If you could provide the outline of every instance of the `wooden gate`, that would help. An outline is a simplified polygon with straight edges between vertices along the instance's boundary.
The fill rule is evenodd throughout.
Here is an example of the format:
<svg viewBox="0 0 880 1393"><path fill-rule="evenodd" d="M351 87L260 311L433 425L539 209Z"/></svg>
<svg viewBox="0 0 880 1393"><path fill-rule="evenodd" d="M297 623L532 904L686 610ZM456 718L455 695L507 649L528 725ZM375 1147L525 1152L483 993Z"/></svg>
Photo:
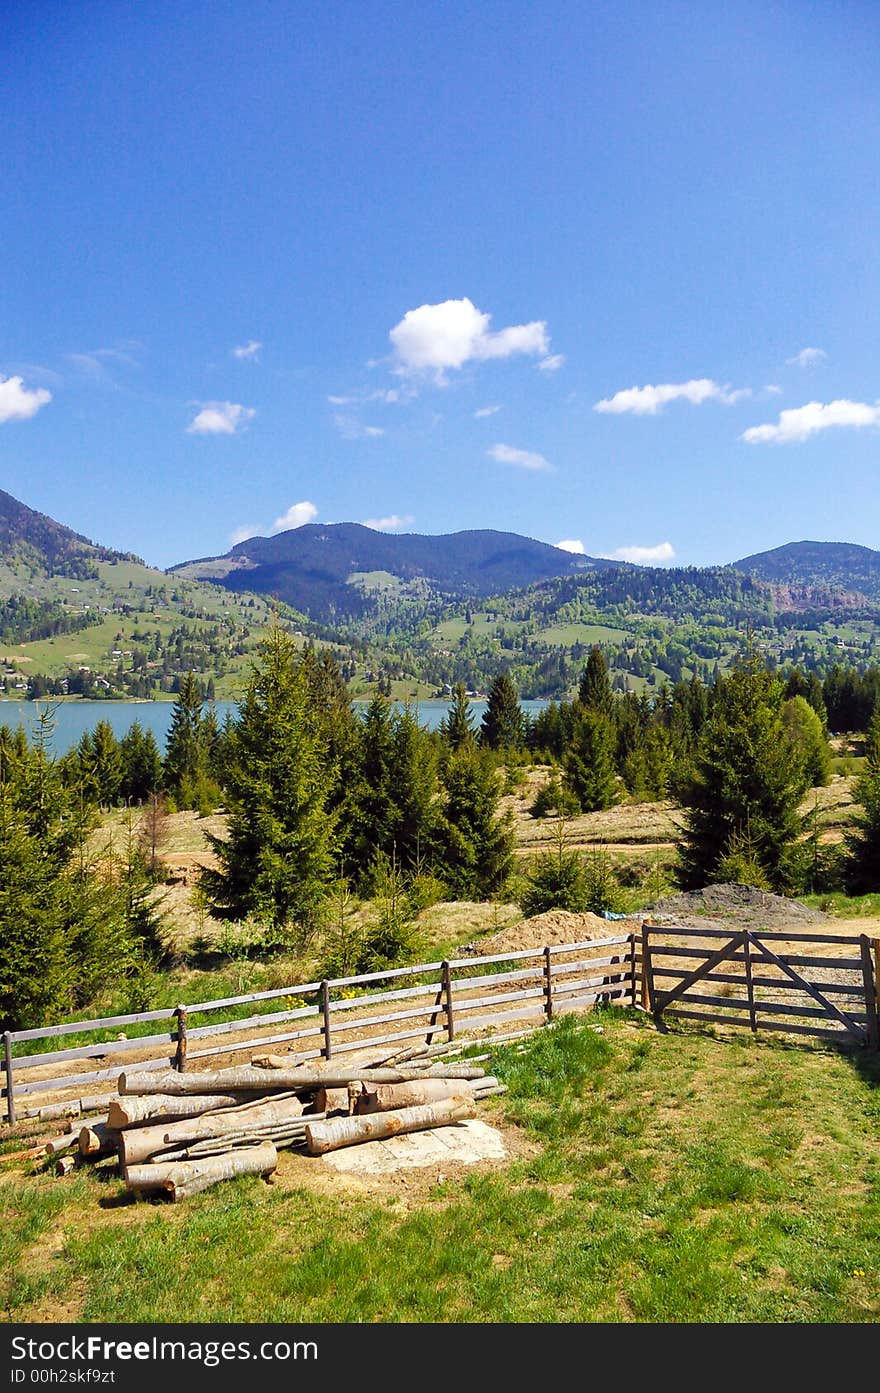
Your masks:
<svg viewBox="0 0 880 1393"><path fill-rule="evenodd" d="M878 1050L878 1015L877 986L880 942L863 935L856 937L778 931L681 928L642 924L643 1004L658 1020L666 1016L765 1030L827 1037ZM830 954L829 944L839 951Z"/></svg>

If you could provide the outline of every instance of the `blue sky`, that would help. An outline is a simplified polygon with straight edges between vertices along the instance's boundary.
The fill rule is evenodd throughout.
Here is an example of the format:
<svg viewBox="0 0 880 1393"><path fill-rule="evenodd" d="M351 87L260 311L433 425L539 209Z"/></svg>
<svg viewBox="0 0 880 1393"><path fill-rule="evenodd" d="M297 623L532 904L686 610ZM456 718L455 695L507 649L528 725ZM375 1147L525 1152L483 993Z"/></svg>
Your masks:
<svg viewBox="0 0 880 1393"><path fill-rule="evenodd" d="M4 111L0 252L0 487L101 542L137 552L158 566L227 550L231 539L306 521L359 521L428 534L487 526L580 545L590 554L710 564L804 537L880 544L880 228L880 10L875 3L695 3L331 0L319 5L230 0L69 5L36 0L2 8L0 94Z"/></svg>

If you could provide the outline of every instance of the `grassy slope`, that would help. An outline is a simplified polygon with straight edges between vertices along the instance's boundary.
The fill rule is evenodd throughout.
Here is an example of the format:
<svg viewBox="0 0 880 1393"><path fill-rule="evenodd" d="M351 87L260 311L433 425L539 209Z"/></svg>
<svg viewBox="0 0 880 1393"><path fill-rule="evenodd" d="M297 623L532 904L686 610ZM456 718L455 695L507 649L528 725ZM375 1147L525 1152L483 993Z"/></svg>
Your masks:
<svg viewBox="0 0 880 1393"><path fill-rule="evenodd" d="M20 1166L0 1173L0 1299L7 1320L130 1321L873 1321L880 1312L880 1174L877 1082L845 1057L818 1049L685 1033L660 1034L646 1019L612 1011L602 1014L603 1034L566 1019L523 1046L497 1050L493 1065L511 1089L484 1112L518 1131L518 1150L533 1153L505 1169L459 1174L438 1185L417 1182L369 1196L323 1173L319 1188L302 1181L304 1167L317 1174L322 1163L284 1157L276 1182L230 1182L174 1210L156 1202L128 1203L119 1180L91 1171L66 1182L23 1176Z"/></svg>

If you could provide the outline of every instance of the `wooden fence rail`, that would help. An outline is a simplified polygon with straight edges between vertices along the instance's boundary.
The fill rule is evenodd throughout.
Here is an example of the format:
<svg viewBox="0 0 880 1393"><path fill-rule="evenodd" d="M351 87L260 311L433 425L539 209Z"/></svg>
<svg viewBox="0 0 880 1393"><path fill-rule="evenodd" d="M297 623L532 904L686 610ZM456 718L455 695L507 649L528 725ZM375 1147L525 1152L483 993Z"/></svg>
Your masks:
<svg viewBox="0 0 880 1393"><path fill-rule="evenodd" d="M135 1062L139 1070L185 1068L199 1060L215 1059L283 1044L296 1047L298 1059L328 1058L371 1045L379 1046L445 1037L449 1041L516 1022L549 1020L555 1012L586 1008L601 1000L635 1005L638 989L635 936L630 933L597 940L409 966L357 976L318 981L170 1008L10 1032L3 1035L3 1085L0 1089L8 1121L13 1124L20 1101L39 1102L40 1096L88 1089L115 1081L121 1071ZM167 1028L147 1035L61 1046L34 1053L21 1052L24 1046L163 1021ZM252 1005L289 1002L279 1010L257 1011L238 1018L227 1013ZM92 1063L90 1070L68 1072L61 1066ZM213 1015L205 1024L194 1024L194 1018Z"/></svg>

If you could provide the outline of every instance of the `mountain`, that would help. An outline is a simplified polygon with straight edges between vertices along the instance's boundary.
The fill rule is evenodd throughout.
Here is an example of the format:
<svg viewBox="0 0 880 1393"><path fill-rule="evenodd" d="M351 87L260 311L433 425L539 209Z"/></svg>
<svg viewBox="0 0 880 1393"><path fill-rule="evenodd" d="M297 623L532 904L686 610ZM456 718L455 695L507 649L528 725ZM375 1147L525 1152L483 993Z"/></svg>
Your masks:
<svg viewBox="0 0 880 1393"><path fill-rule="evenodd" d="M0 490L0 696L158 697L172 695L183 672L196 670L209 690L222 697L241 688L260 637L270 622L275 606L255 597L234 595L214 585L169 578L163 571L146 566L138 557L100 545ZM305 631L305 619L286 610L285 619Z"/></svg>
<svg viewBox="0 0 880 1393"><path fill-rule="evenodd" d="M786 591L792 607L798 607L798 598L810 605L828 603L837 607L843 604L851 608L880 601L880 552L857 544L834 542L801 541L787 544L768 551L752 555L732 563L735 568L774 586L777 603L785 607Z"/></svg>
<svg viewBox="0 0 880 1393"><path fill-rule="evenodd" d="M13 573L24 572L29 575L59 576L74 579L94 578L97 574L95 567L98 561L140 560L130 554L123 554L108 548L96 545L87 538L51 518L28 507L4 491L0 489L0 564Z"/></svg>
<svg viewBox="0 0 880 1393"><path fill-rule="evenodd" d="M237 545L223 556L186 562L172 568L172 573L199 580L211 580L233 590L273 595L318 619L365 614L374 605L373 595L405 586L422 595L428 591L461 598L488 596L548 579L622 564L572 553L520 535L489 530L464 531L446 535L386 534L355 523L326 525L310 524L269 537L253 537Z"/></svg>

